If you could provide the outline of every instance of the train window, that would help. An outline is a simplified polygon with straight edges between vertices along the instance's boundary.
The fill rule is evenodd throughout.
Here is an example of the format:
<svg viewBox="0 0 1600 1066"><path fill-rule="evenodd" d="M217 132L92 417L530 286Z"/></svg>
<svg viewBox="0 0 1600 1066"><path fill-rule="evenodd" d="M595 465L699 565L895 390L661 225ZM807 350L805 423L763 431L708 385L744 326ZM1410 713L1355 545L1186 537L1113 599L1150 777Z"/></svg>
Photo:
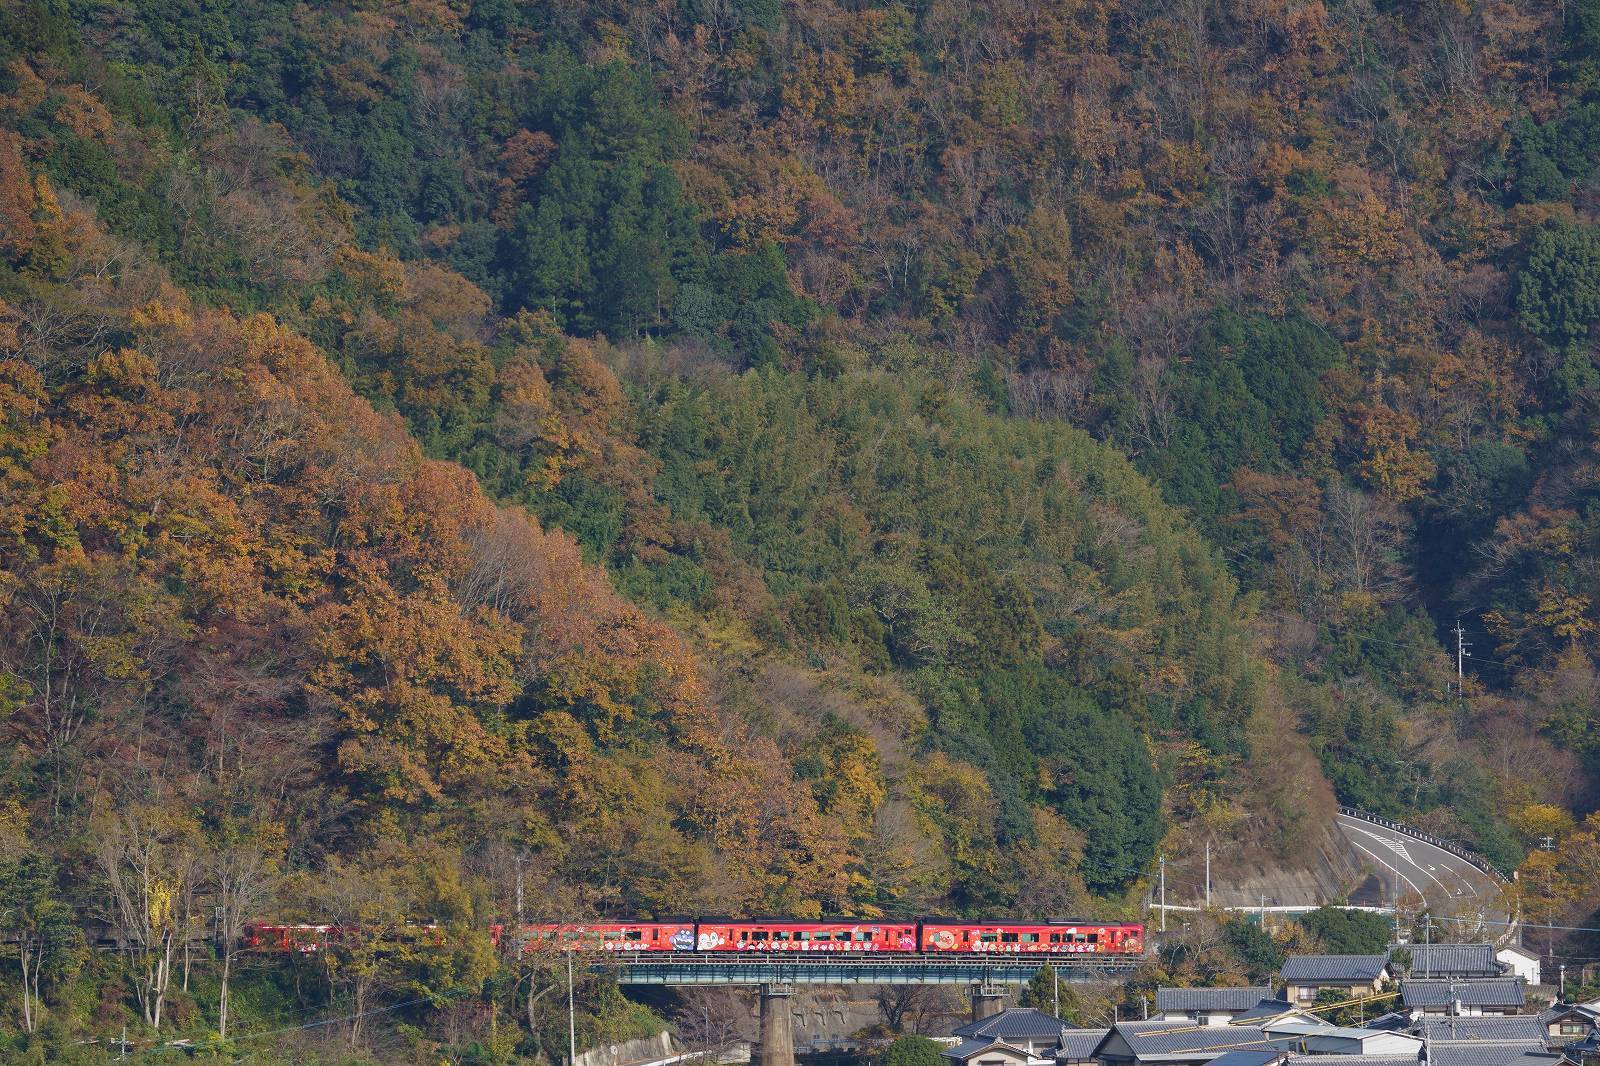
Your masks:
<svg viewBox="0 0 1600 1066"><path fill-rule="evenodd" d="M1098 942L1098 934L1091 933L1086 936L1086 941L1092 944Z"/></svg>
<svg viewBox="0 0 1600 1066"><path fill-rule="evenodd" d="M828 932L817 932L812 934L812 940L819 942L830 942L834 939L832 933Z"/></svg>
<svg viewBox="0 0 1600 1066"><path fill-rule="evenodd" d="M1021 943L1040 943L1040 934L1036 933L1021 933L1020 937Z"/></svg>
<svg viewBox="0 0 1600 1066"><path fill-rule="evenodd" d="M770 938L774 941L778 941L785 942L791 939L790 934L786 931L773 931Z"/></svg>
<svg viewBox="0 0 1600 1066"><path fill-rule="evenodd" d="M755 931L751 933L751 939L754 941L764 941L768 940L768 933L765 931Z"/></svg>
<svg viewBox="0 0 1600 1066"><path fill-rule="evenodd" d="M997 939L997 935L994 933L980 933L977 940L981 943L994 943Z"/></svg>
<svg viewBox="0 0 1600 1066"><path fill-rule="evenodd" d="M858 942L868 942L871 938L870 934L864 931L858 931L854 933L854 939Z"/></svg>
<svg viewBox="0 0 1600 1066"><path fill-rule="evenodd" d="M1001 934L1000 939L1002 943L1017 943L1019 938L1018 934L1014 932L1006 932Z"/></svg>
<svg viewBox="0 0 1600 1066"><path fill-rule="evenodd" d="M1061 943L1061 934L1057 933L1051 933L1049 936L1049 943L1053 944L1057 944Z"/></svg>
<svg viewBox="0 0 1600 1066"><path fill-rule="evenodd" d="M813 938L813 934L807 931L796 931L793 935L793 939L797 941L809 941Z"/></svg>
<svg viewBox="0 0 1600 1066"><path fill-rule="evenodd" d="M631 942L638 942L644 939L642 930L627 930L624 935L625 939Z"/></svg>

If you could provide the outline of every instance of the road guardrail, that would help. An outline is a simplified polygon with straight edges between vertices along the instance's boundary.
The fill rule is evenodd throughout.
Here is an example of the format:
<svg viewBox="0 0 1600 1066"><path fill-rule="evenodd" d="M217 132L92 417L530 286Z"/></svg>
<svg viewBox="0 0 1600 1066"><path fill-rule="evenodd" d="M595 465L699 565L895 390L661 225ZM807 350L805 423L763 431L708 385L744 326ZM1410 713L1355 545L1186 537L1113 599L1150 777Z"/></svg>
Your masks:
<svg viewBox="0 0 1600 1066"><path fill-rule="evenodd" d="M1341 805L1338 810L1340 814L1385 827L1430 844L1457 856L1502 884L1511 884L1511 878L1485 857L1455 842L1416 829L1399 822L1362 810Z"/></svg>

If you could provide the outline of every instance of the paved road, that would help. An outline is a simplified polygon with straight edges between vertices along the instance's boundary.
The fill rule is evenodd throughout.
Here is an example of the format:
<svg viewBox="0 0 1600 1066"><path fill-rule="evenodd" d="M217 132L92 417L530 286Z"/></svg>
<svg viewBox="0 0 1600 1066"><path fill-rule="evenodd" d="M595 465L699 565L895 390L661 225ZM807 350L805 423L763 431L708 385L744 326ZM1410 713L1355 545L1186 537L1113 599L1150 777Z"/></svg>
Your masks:
<svg viewBox="0 0 1600 1066"><path fill-rule="evenodd" d="M1419 897L1437 915L1474 919L1487 925L1478 931L1464 924L1451 931L1462 934L1480 931L1495 934L1502 932L1507 917L1501 896L1501 882L1460 857L1434 845L1389 828L1342 814L1337 816L1338 824L1358 856L1375 876L1355 895L1363 897L1371 896L1374 903L1391 904L1396 900L1416 906ZM1365 897L1352 902L1368 902Z"/></svg>

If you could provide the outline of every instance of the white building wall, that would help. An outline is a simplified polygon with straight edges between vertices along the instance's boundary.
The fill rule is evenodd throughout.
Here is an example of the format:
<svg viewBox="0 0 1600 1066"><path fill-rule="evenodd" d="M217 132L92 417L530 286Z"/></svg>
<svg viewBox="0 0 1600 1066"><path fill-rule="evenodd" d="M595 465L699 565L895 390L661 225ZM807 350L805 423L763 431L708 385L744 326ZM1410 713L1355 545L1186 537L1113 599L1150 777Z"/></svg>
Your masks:
<svg viewBox="0 0 1600 1066"><path fill-rule="evenodd" d="M1511 968L1511 976L1522 979L1527 985L1541 984L1541 968L1539 959L1519 949L1505 948L1497 953L1497 960Z"/></svg>

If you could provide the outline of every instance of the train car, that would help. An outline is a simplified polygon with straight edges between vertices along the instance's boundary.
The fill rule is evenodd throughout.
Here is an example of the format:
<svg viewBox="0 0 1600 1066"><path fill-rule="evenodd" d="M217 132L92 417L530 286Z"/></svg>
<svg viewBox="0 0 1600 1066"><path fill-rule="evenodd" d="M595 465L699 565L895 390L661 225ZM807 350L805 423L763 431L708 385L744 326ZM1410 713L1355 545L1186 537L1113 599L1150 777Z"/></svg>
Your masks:
<svg viewBox="0 0 1600 1066"><path fill-rule="evenodd" d="M516 931L518 950L563 950L625 952L656 952L693 950L695 943L695 922L688 920L569 923L529 923L509 929L497 925L490 932L496 945Z"/></svg>
<svg viewBox="0 0 1600 1066"><path fill-rule="evenodd" d="M267 952L291 952L303 954L314 954L340 942L352 942L363 935L358 925L251 923L245 926L242 942L246 949ZM434 921L410 922L387 929L384 934L386 941L441 948L447 942L443 928Z"/></svg>
<svg viewBox="0 0 1600 1066"><path fill-rule="evenodd" d="M1103 954L1130 955L1143 953L1143 926L1139 924L1088 922L1030 922L1026 920L968 922L952 920L925 919L921 924L920 945L925 953L1059 954Z"/></svg>
<svg viewBox="0 0 1600 1066"><path fill-rule="evenodd" d="M915 922L906 920L875 921L829 920L808 921L781 919L703 919L697 923L696 950L720 952L820 952L843 953L913 952L917 950L917 927Z"/></svg>
<svg viewBox="0 0 1600 1066"><path fill-rule="evenodd" d="M267 952L291 952L303 954L313 954L326 948L330 942L339 936L338 927L328 924L297 924L249 923L244 926L242 942L245 949Z"/></svg>

